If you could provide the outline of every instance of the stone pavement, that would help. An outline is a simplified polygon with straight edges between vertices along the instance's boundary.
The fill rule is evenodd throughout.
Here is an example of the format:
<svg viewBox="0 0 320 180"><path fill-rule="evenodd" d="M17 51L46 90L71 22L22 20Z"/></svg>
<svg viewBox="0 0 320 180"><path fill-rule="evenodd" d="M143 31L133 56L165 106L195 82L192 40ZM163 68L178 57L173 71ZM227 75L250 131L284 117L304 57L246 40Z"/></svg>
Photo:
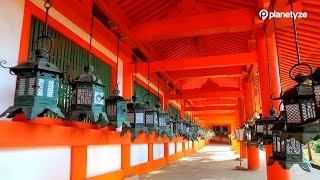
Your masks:
<svg viewBox="0 0 320 180"><path fill-rule="evenodd" d="M234 160L240 155L235 154L235 152L231 150L231 147L227 145L210 145L189 156L183 158L169 165L158 170L153 171L147 174L140 177L140 179L145 180L214 180L266 180L266 172L265 153L262 151L260 151L260 156L261 164L260 170L256 171L241 171L233 170L233 168L239 165L239 161ZM320 170L312 169L311 173L304 172L299 166L295 165L291 168L291 180L320 180ZM247 163L245 159L242 163L242 167L247 167Z"/></svg>

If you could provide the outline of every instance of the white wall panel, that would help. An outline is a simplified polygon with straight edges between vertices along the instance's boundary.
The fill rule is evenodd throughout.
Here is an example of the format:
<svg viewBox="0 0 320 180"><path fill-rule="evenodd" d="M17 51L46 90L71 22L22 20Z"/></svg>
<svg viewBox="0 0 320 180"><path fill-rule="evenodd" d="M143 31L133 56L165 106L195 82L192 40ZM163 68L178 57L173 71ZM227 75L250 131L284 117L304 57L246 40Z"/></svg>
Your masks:
<svg viewBox="0 0 320 180"><path fill-rule="evenodd" d="M175 154L175 144L176 143L172 142L170 143L169 144L169 155L171 155Z"/></svg>
<svg viewBox="0 0 320 180"><path fill-rule="evenodd" d="M189 149L193 148L192 147L192 141L189 141Z"/></svg>
<svg viewBox="0 0 320 180"><path fill-rule="evenodd" d="M153 144L153 158L154 160L159 159L164 157L164 145L163 143L161 144Z"/></svg>
<svg viewBox="0 0 320 180"><path fill-rule="evenodd" d="M0 149L0 179L3 180L69 180L70 176L71 148L66 146L64 147L53 147L31 148L12 148Z"/></svg>
<svg viewBox="0 0 320 180"><path fill-rule="evenodd" d="M177 142L177 152L181 152L182 150L182 142Z"/></svg>
<svg viewBox="0 0 320 180"><path fill-rule="evenodd" d="M132 144L130 148L130 165L133 166L144 163L148 162L148 144Z"/></svg>
<svg viewBox="0 0 320 180"><path fill-rule="evenodd" d="M188 150L189 149L188 142L185 142L185 150Z"/></svg>
<svg viewBox="0 0 320 180"><path fill-rule="evenodd" d="M103 174L121 169L121 145L89 145L87 151L87 178Z"/></svg>
<svg viewBox="0 0 320 180"><path fill-rule="evenodd" d="M0 0L0 20L1 24L0 37L1 41L0 42L0 60L4 60L8 63L4 65L10 67L17 65L18 61L20 45L21 34L25 0ZM16 76L10 75L8 69L1 68L0 72L0 76L3 80L0 80L0 92L1 96L0 107L0 113L4 112L7 108L13 105L16 82ZM3 116L1 119L5 119Z"/></svg>

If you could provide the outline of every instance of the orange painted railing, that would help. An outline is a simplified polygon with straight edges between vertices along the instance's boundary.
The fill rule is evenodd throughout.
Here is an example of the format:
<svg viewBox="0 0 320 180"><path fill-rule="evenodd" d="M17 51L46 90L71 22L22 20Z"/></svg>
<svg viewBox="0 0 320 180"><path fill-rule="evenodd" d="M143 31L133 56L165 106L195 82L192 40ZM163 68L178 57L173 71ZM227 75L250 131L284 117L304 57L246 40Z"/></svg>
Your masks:
<svg viewBox="0 0 320 180"><path fill-rule="evenodd" d="M131 175L141 175L151 171L162 167L196 151L204 147L204 140L200 140L197 147L193 141L191 148L190 146L188 150L185 149L185 143L190 143L181 137L170 139L157 136L154 133L148 136L144 133L138 135L134 142L131 142L131 134L127 132L124 136L120 136L120 133L109 127L101 129L98 126L90 124L78 122L63 121L59 119L47 118L38 118L35 120L26 122L22 117L18 117L13 121L0 121L0 138L0 148L54 146L71 146L71 159L70 180L82 180L86 179L90 180L111 179L113 180L122 179ZM113 145L116 144L121 145L121 169L117 171L99 175L91 178L86 178L87 158L87 149L88 145ZM148 162L134 166L130 166L130 146L133 144L148 144ZM164 143L164 157L153 161L153 143ZM175 152L173 155L169 155L169 143L173 142L175 143ZM177 152L177 143L182 142L182 152Z"/></svg>

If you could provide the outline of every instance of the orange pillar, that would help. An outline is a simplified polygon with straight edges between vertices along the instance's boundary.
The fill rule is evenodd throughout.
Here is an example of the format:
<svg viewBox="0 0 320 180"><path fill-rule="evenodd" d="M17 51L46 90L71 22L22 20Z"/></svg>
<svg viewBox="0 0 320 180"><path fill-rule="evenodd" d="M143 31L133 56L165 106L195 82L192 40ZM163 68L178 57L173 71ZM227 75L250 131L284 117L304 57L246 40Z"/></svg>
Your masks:
<svg viewBox="0 0 320 180"><path fill-rule="evenodd" d="M181 112L180 110L181 114L181 115L184 120L185 116L185 101L184 98L181 102Z"/></svg>
<svg viewBox="0 0 320 180"><path fill-rule="evenodd" d="M126 177L130 175L130 146L132 145L128 144L122 144L121 147L121 169L124 170L124 176Z"/></svg>
<svg viewBox="0 0 320 180"><path fill-rule="evenodd" d="M170 163L169 162L169 143L164 143L164 156L166 160L166 164Z"/></svg>
<svg viewBox="0 0 320 180"><path fill-rule="evenodd" d="M259 153L259 149L254 146L250 146L247 148L248 154L248 169L251 170L256 170L260 169L260 164Z"/></svg>
<svg viewBox="0 0 320 180"><path fill-rule="evenodd" d="M274 97L279 97L281 89L279 73L278 60L275 40L273 35L268 40L268 45L267 40L264 31L260 29L256 31L257 43L258 59L261 91L262 101L263 116L269 116L269 110L271 107L272 103L274 108L278 109L280 101L276 102L271 102L271 94ZM283 179L290 179L290 172L280 167L277 163L271 166L267 166L267 174L268 180ZM272 145L266 145L266 163L268 162L269 158L272 154Z"/></svg>
<svg viewBox="0 0 320 180"><path fill-rule="evenodd" d="M87 146L72 146L71 149L71 171L70 178L71 180L75 180L86 179L87 160Z"/></svg>

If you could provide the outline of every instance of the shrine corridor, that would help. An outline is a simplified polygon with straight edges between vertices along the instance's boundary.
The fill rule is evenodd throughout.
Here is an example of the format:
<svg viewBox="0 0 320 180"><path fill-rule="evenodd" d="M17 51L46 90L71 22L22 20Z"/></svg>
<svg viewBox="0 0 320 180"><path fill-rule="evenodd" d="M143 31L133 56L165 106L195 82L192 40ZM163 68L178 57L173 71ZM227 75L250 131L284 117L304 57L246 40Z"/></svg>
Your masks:
<svg viewBox="0 0 320 180"><path fill-rule="evenodd" d="M239 165L239 161L234 160L239 156L235 152L231 150L231 146L225 145L208 145L202 149L169 165L157 170L151 172L139 178L145 180L167 180L171 179L178 180L263 180L267 179L265 171L266 171L265 155L264 151L260 151L260 161L261 167L259 171L239 171L231 169ZM313 168L311 173L304 172L299 166L295 165L291 169L291 179L294 180L320 180L320 171ZM245 158L242 164L243 167L247 167L247 163Z"/></svg>

